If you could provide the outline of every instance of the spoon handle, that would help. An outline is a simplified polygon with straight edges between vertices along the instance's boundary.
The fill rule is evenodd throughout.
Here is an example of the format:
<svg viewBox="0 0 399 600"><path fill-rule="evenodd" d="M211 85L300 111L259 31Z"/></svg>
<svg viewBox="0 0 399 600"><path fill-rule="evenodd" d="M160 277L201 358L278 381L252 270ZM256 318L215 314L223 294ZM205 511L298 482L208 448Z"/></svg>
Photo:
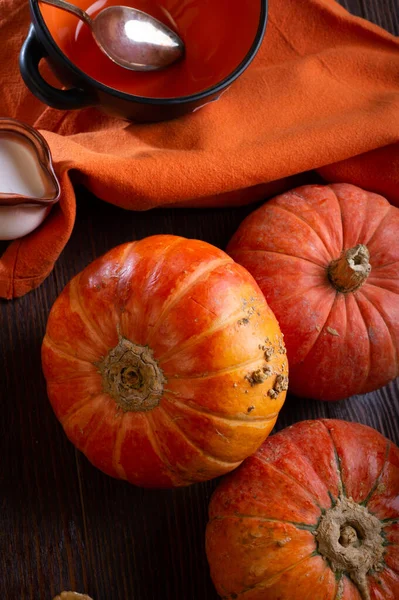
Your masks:
<svg viewBox="0 0 399 600"><path fill-rule="evenodd" d="M92 26L92 20L86 12L80 8L70 3L65 0L39 0L42 2L56 7L64 10L76 16L81 20L85 22L91 29Z"/></svg>

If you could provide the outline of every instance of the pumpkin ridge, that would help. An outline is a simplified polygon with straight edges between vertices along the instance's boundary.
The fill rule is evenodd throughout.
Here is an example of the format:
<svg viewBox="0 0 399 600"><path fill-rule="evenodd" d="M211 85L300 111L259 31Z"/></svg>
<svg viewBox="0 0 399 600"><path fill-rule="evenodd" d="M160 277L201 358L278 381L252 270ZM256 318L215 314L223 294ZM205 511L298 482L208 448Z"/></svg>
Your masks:
<svg viewBox="0 0 399 600"><path fill-rule="evenodd" d="M274 254L282 256L286 256L287 258L301 260L313 265L318 266L324 269L325 265L324 261L316 262L306 258L286 253L287 252L281 252L276 250L241 248L236 250L232 250L232 255L236 256L243 253L248 253L252 254L253 253Z"/></svg>
<svg viewBox="0 0 399 600"><path fill-rule="evenodd" d="M67 358L67 359L71 359L88 364L93 364L92 361L81 358L69 353L62 349L56 341L52 339L47 332L42 343L47 345L56 353L62 357L63 356ZM68 375L68 379L71 379L70 375Z"/></svg>
<svg viewBox="0 0 399 600"><path fill-rule="evenodd" d="M334 306L337 300L338 292L334 293L332 304L327 312L327 315L323 325L320 325L320 329L317 333L315 338L313 342L309 348L306 354L301 362L304 362L313 350L323 331L327 323ZM304 293L299 292L295 295L304 296L306 292ZM311 287L309 291L315 289ZM324 286L319 286L323 289L324 289ZM295 367L297 366L299 365L295 365ZM300 368L300 363L299 366Z"/></svg>
<svg viewBox="0 0 399 600"><path fill-rule="evenodd" d="M161 257L168 256L170 250L181 243L183 239L179 236L165 235L164 239L169 238L167 243L161 247L156 247L151 257L156 262L152 269L147 267L145 270L145 276L141 284L141 290L146 289L150 279L164 267L164 260L161 261ZM131 257L134 264L131 277L133 281L137 276L137 269L139 269L143 260L147 260L145 251L146 241L150 238L144 238L134 243L125 257L124 255L124 265ZM119 279L117 286L117 300L121 300L119 310L120 326L121 322L122 313L126 310L126 306L131 298L130 284L124 281L124 286ZM140 316L135 318L141 322L136 330L135 335L136 339L145 339L145 335L143 332L147 325L144 317L145 313L145 305L143 301L143 296L138 302ZM141 247L144 246L144 254ZM160 236L149 236L155 238Z"/></svg>
<svg viewBox="0 0 399 600"><path fill-rule="evenodd" d="M371 237L363 244L368 246L372 245L373 241L373 239L378 232L381 227L384 223L385 220L391 211L393 207L389 204L387 202L387 209L383 216L371 235Z"/></svg>
<svg viewBox="0 0 399 600"><path fill-rule="evenodd" d="M47 378L48 383L57 383L62 384L69 381L77 381L86 379L96 374L95 370L92 372L89 371L81 373L75 372L73 374L69 374L63 377L57 377L59 376L51 377ZM88 362L89 365L93 363ZM70 356L69 354L64 356Z"/></svg>
<svg viewBox="0 0 399 600"><path fill-rule="evenodd" d="M393 578L395 583L399 583L399 575L398 571L397 571L391 567L385 565L385 572L391 574L391 577L393 574ZM382 585L381 584L376 578L376 574L372 573L374 574L369 575L375 580L378 585ZM396 598L393 600L397 600ZM388 599L391 600L391 599L392 598Z"/></svg>
<svg viewBox="0 0 399 600"><path fill-rule="evenodd" d="M100 429L106 419L106 409L102 410L102 414L99 420L95 426L91 431L89 427L89 432L85 437L85 444L80 448L81 452L86 453L89 446L91 442L91 440ZM97 409L96 412L101 409L105 402L103 400Z"/></svg>
<svg viewBox="0 0 399 600"><path fill-rule="evenodd" d="M317 550L315 550L307 556L300 560L295 563L289 567L285 569L274 575L274 576L267 580L262 581L260 585L259 587L263 587L261 584L265 585L268 587L284 574L290 571L302 563L318 555Z"/></svg>
<svg viewBox="0 0 399 600"><path fill-rule="evenodd" d="M221 319L219 323L196 335L192 336L180 344L177 344L163 354L158 359L159 363L167 361L174 357L182 351L185 351L186 349L196 345L200 341L201 341L209 335L222 331L226 327L230 325L241 317L245 317L246 313L241 309L233 313L225 319Z"/></svg>
<svg viewBox="0 0 399 600"><path fill-rule="evenodd" d="M85 398L85 400L79 403L78 407L74 411L75 405L67 415L59 420L64 428L68 428L71 420L76 417L80 410L89 404L98 404L98 405L102 404L103 398L100 398L106 394L101 392L96 394L90 398Z"/></svg>
<svg viewBox="0 0 399 600"><path fill-rule="evenodd" d="M119 277L121 271L123 270L124 265L129 258L132 252L136 248L139 241L134 241L132 242L127 242L126 244L122 244L112 249L111 251L120 249L122 245L126 247L124 249L119 259L119 267L117 271ZM118 299L121 297L121 282L119 278L116 289L116 295ZM105 255L96 260L101 260ZM121 314L119 310L119 322Z"/></svg>
<svg viewBox="0 0 399 600"><path fill-rule="evenodd" d="M199 267L193 272L191 277L187 277L177 289L173 290L166 300L154 324L147 327L147 345L151 345L151 341L156 333L160 325L172 309L177 304L181 301L188 292L205 277L210 274L219 267L228 264L234 264L233 260L226 255L226 258L216 258L209 262L202 265L202 269Z"/></svg>
<svg viewBox="0 0 399 600"><path fill-rule="evenodd" d="M341 232L342 248L344 248L345 233L344 226L343 214L341 204L338 197L337 193L336 193L334 188L330 185L328 186L327 186L332 192L338 208L340 219L339 217L339 222L341 226Z"/></svg>
<svg viewBox="0 0 399 600"><path fill-rule="evenodd" d="M341 225L341 234L340 238L339 246L343 246L344 240L344 232L343 217L341 208L338 197L335 191L331 185L327 185L326 188L330 189L330 190L335 201L338 209L339 215L339 221L338 221ZM308 202L307 198L298 193L297 189L292 190L293 195L299 197L302 201ZM318 212L317 208L314 208L315 212ZM336 224L334 221L334 226ZM333 254L333 252L330 253Z"/></svg>
<svg viewBox="0 0 399 600"><path fill-rule="evenodd" d="M389 288L385 287L381 284L380 283L377 285L373 283L368 281L366 285L371 286L378 289L382 289L397 296L399 295L399 292L394 291ZM393 278L383 278L388 281L392 280L395 281L395 279Z"/></svg>
<svg viewBox="0 0 399 600"><path fill-rule="evenodd" d="M217 509L224 512L216 517L219 519L229 518L231 516L238 516L239 518L254 519L264 519L268 522L287 523L301 529L313 532L317 529L321 516L315 521L314 516L310 519L306 516L301 516L302 519L308 518L310 522L308 523L301 521L301 522L279 519L272 517L262 517L258 515L238 512L230 513L225 514L225 511L230 511L229 507L222 506ZM244 499L246 505L249 504L249 510L254 508L262 514L269 510L268 503L259 497L254 498L250 490L247 489L244 484L240 490L242 499ZM241 465L237 471L239 474L242 469L245 473L246 466L248 463L252 465L253 461L252 461L254 454Z"/></svg>
<svg viewBox="0 0 399 600"><path fill-rule="evenodd" d="M214 520L235 519L253 519L265 522L287 524L291 525L299 530L306 531L312 533L316 531L318 523L315 525L309 525L305 523L300 523L296 522L270 518L262 517L255 515L251 515L239 513L234 513L236 514L219 515L212 518L208 523L212 523Z"/></svg>
<svg viewBox="0 0 399 600"><path fill-rule="evenodd" d="M366 498L361 504L367 507L367 505L371 499L378 486L382 476L385 468L387 464L390 451L392 444L388 439L388 441L386 447L384 461L380 472L377 476L375 482Z"/></svg>
<svg viewBox="0 0 399 600"><path fill-rule="evenodd" d="M87 314L86 310L83 306L81 295L78 289L80 285L81 273L71 281L71 284L69 290L69 298L70 308L71 312L75 312L78 313L84 324L90 333L92 337L96 339L97 344L101 347L107 346L102 338L102 332L92 323ZM79 310L74 310L77 308Z"/></svg>
<svg viewBox="0 0 399 600"><path fill-rule="evenodd" d="M151 412L144 413L147 423L147 435L151 445L156 455L157 455L161 462L167 470L167 473L170 478L175 486L181 486L190 481L188 478L186 479L181 476L172 466L169 461L167 457L162 450L159 444L158 436L155 425L152 418ZM179 466L180 471L183 470Z"/></svg>
<svg viewBox="0 0 399 600"><path fill-rule="evenodd" d="M112 465L115 471L122 480L127 480L126 472L122 465L120 461L122 449L122 444L126 430L126 425L127 413L122 413L114 444L112 459Z"/></svg>
<svg viewBox="0 0 399 600"><path fill-rule="evenodd" d="M344 237L343 230L342 213L338 198L334 190L331 185L324 186L331 191L333 197L337 204L340 217L339 221L341 222L341 239L339 243L340 247L343 242ZM297 197L306 203L309 203L308 197L304 196L298 192L298 188L294 188L296 189L291 190L292 195ZM312 209L321 216L319 212L318 207L312 205ZM327 249L327 245L321 236L317 234L324 243ZM332 250L330 253L331 254L335 253Z"/></svg>
<svg viewBox="0 0 399 600"><path fill-rule="evenodd" d="M302 448L295 442L292 439L288 434L287 437L290 441L291 444L297 449L298 455L300 455L303 460L307 463L320 482L324 487L331 500L331 506L333 506L336 502L336 500L333 495L328 488L327 484L319 475L315 470L312 465L308 457L303 453Z"/></svg>
<svg viewBox="0 0 399 600"><path fill-rule="evenodd" d="M397 264L399 265L399 260L395 260L388 263L381 264L374 266L373 264L373 271L391 266ZM387 279L391 279L393 278L389 278Z"/></svg>
<svg viewBox="0 0 399 600"><path fill-rule="evenodd" d="M262 459L260 454L256 454L253 458L266 465L277 472L281 475L287 479L294 482L298 487L305 491L307 496L313 500L314 505L322 511L322 508L317 500L309 490L307 489L298 481L292 476L280 469L275 465L271 462L268 462Z"/></svg>
<svg viewBox="0 0 399 600"><path fill-rule="evenodd" d="M283 305L286 301L291 300L297 297L301 297L306 296L309 292L313 292L315 289L319 289L325 292L329 293L329 295L335 299L336 295L335 290L332 289L325 286L325 284L320 284L322 285L313 285L310 287L304 290L296 291L292 294L288 296L284 296L281 301Z"/></svg>
<svg viewBox="0 0 399 600"><path fill-rule="evenodd" d="M334 191L334 194L337 199L340 209L343 232L343 248L347 247L346 240L346 234L345 229L342 209L341 208L343 204L345 207L345 200L342 196L338 197L338 195L335 190L338 186L342 191L342 185L346 187L348 186L353 189L353 188L358 190L362 192L363 200L368 193L368 192L355 186L351 184L338 184L331 184L327 186ZM378 224L376 225L374 230L371 234L367 241L364 241L364 222L361 230L358 235L358 243L362 243L367 246L380 226L391 206L385 198L383 198L387 211L386 211ZM361 239L364 242L360 242Z"/></svg>
<svg viewBox="0 0 399 600"><path fill-rule="evenodd" d="M333 192L339 207L340 219L342 230L342 250L344 250L346 246L346 235L344 217L342 208L342 204L346 204L345 203L341 201L333 186L336 185L340 186L340 184L333 184L328 186ZM361 235L358 235L359 239L361 239Z"/></svg>
<svg viewBox="0 0 399 600"><path fill-rule="evenodd" d="M166 389L164 392L163 400L166 399L167 402L178 407L180 406L206 416L214 417L229 423L233 422L249 424L253 424L266 422L270 422L278 416L278 412L270 413L268 417L259 417L248 415L241 417L227 416L205 408L196 404L194 405L187 401L185 403L175 398L166 398L164 397L170 395L173 397L174 392ZM179 396L179 398L183 398L183 396Z"/></svg>
<svg viewBox="0 0 399 600"><path fill-rule="evenodd" d="M278 208L292 215L298 219L300 221L306 224L308 228L310 228L312 231L317 237L321 242L330 260L333 260L331 253L327 247L325 242L321 237L317 231L302 217L294 212L290 210L285 206L275 203L277 204L273 204L273 207Z"/></svg>
<svg viewBox="0 0 399 600"><path fill-rule="evenodd" d="M93 394L89 394L88 396L85 396L78 401L73 403L71 407L62 417L58 417L60 421L60 423L64 426L69 420L72 417L83 407L88 403L95 399L96 397L104 395L104 391L100 391Z"/></svg>
<svg viewBox="0 0 399 600"><path fill-rule="evenodd" d="M384 566L386 571L390 571L395 575L395 579L397 579L399 583L399 570L395 568L388 566L384 561Z"/></svg>
<svg viewBox="0 0 399 600"><path fill-rule="evenodd" d="M264 364L265 361L264 356L260 356L259 358L253 359L236 364L231 367L227 367L223 369L219 369L214 371L207 371L207 372L190 376L180 376L176 375L172 376L169 375L170 378L174 380L183 380L204 379L208 379L221 376L221 375L233 373L241 368L254 365L260 363ZM169 374L164 370L165 376Z"/></svg>
<svg viewBox="0 0 399 600"><path fill-rule="evenodd" d="M373 307L377 311L381 318L390 336L394 353L395 363L395 371L398 372L399 368L399 350L396 345L394 336L388 324L384 313L380 311L378 307L374 303L368 296L366 292L367 288L360 292L363 296ZM367 284L370 285L372 284Z"/></svg>
<svg viewBox="0 0 399 600"><path fill-rule="evenodd" d="M361 386L358 387L361 389L366 389L367 382L369 379L371 370L372 362L372 349L369 336L367 324L359 303L356 294L352 294L355 301L355 304L357 307L366 332L366 338L368 346L368 359L367 368L365 371L365 376ZM347 298L345 295L345 306L347 303Z"/></svg>
<svg viewBox="0 0 399 600"><path fill-rule="evenodd" d="M343 476L341 464L341 459L338 452L336 445L330 430L325 423L323 419L320 419L321 423L323 424L327 431L330 437L334 453L337 469L339 480L339 496L347 497Z"/></svg>
<svg viewBox="0 0 399 600"><path fill-rule="evenodd" d="M226 597L223 597L222 600L234 600L239 597L241 597L248 592L259 589L269 588L283 575L289 572L302 563L312 558L317 555L317 550L307 556L301 559L292 565L286 568L275 574L271 577L263 580L252 586L248 587L242 591Z"/></svg>
<svg viewBox="0 0 399 600"><path fill-rule="evenodd" d="M230 470L233 464L235 467L239 466L242 462L242 460L238 461L229 461L223 460L215 456L210 454L200 447L192 440L188 436L181 428L169 413L165 409L163 406L159 406L159 411L164 413L167 417L167 418L174 427L174 428L178 430L183 438L203 456L211 462L215 462L221 466L224 467L228 466Z"/></svg>

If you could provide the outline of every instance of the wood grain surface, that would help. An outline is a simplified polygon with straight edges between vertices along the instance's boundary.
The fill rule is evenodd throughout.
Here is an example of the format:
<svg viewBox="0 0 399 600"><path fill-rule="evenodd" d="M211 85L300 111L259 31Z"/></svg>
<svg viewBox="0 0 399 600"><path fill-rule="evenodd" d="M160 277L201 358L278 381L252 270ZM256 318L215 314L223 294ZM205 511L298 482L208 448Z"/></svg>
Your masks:
<svg viewBox="0 0 399 600"><path fill-rule="evenodd" d="M223 248L242 220L253 208L214 210L159 210L148 213L129 213L99 201L79 188L77 222L73 235L53 273L40 288L20 300L0 303L0 457L0 597L4 600L50 600L63 589L89 593L95 600L217 600L208 572L204 548L204 531L207 518L207 505L217 481L173 491L146 491L112 479L99 472L68 442L49 405L40 363L40 348L50 307L68 280L96 257L119 243L157 233L172 233L202 239ZM374 427L399 444L399 383L394 382L378 392L332 404L289 398L281 414L277 430L301 419L322 417L339 418L361 422ZM342 3L349 9L398 34L399 21L397 0L346 0Z"/></svg>

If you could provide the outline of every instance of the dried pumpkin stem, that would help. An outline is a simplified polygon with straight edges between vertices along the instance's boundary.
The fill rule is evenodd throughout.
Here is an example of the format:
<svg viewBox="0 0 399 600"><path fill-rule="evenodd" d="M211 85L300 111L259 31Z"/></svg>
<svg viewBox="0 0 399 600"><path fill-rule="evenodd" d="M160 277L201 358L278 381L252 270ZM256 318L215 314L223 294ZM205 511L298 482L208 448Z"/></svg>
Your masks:
<svg viewBox="0 0 399 600"><path fill-rule="evenodd" d="M111 350L107 355L97 366L103 378L103 390L110 395L124 412L135 412L150 411L158 405L163 394L165 379L151 349L134 343L125 338L121 337L117 346Z"/></svg>
<svg viewBox="0 0 399 600"><path fill-rule="evenodd" d="M372 570L379 571L383 569L384 541L382 535L382 525L379 519L369 512L367 508L356 503L350 498L340 498L335 506L327 511L321 518L316 534L319 552L329 563L333 571L338 574L346 573L357 587L363 600L370 600L370 594L366 575Z"/></svg>
<svg viewBox="0 0 399 600"><path fill-rule="evenodd" d="M368 277L371 271L371 266L369 261L370 257L368 249L365 245L360 244L355 247L343 252L339 258L331 262L328 268L328 277L333 286L340 292L345 293L353 292L362 286Z"/></svg>

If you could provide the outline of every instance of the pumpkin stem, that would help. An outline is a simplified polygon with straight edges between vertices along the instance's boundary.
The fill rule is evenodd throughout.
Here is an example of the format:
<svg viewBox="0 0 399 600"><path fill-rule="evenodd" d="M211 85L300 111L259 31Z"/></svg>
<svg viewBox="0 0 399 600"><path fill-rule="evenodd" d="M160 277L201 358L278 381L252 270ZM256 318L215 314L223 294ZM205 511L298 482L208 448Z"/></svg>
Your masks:
<svg viewBox="0 0 399 600"><path fill-rule="evenodd" d="M165 379L151 349L146 346L137 345L125 338L121 337L117 346L111 350L107 355L97 366L103 378L103 390L110 395L124 412L132 412L150 411L158 405L163 394Z"/></svg>
<svg viewBox="0 0 399 600"><path fill-rule="evenodd" d="M345 293L354 292L363 285L371 271L371 266L369 261L370 255L367 246L360 244L353 248L344 251L338 259L332 261L328 267L328 277L333 286L340 292Z"/></svg>
<svg viewBox="0 0 399 600"><path fill-rule="evenodd" d="M316 533L319 553L328 561L332 570L339 575L347 573L357 587L363 600L370 600L370 593L367 579L367 575L371 570L378 571L383 570L384 541L382 535L382 525L379 519L369 512L367 508L354 502L351 498L340 498L334 507L327 510L320 520Z"/></svg>

